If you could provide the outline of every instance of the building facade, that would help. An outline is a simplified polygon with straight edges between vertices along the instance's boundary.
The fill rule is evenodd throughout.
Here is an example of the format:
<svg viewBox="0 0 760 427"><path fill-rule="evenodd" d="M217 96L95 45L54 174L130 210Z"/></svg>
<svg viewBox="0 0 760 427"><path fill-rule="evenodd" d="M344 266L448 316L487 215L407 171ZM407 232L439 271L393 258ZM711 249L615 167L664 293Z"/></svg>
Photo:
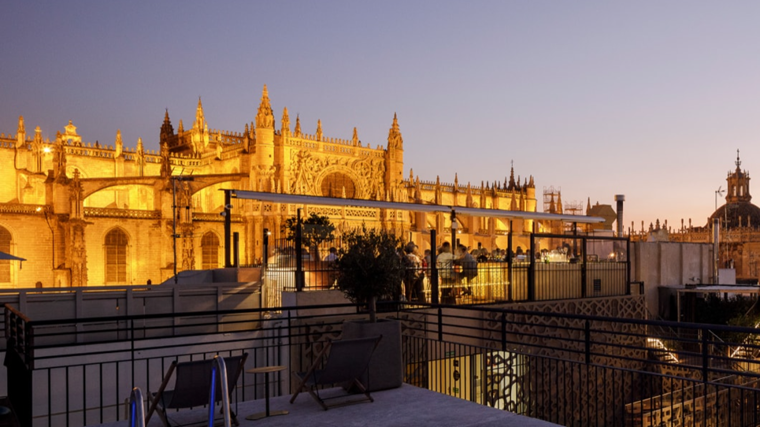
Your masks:
<svg viewBox="0 0 760 427"><path fill-rule="evenodd" d="M0 261L0 287L57 287L157 283L170 277L175 270L215 268L224 266L223 212L225 201L221 188L309 195L534 211L537 207L533 178L516 179L512 168L509 178L475 185L435 181L404 174L404 144L398 121L394 114L386 146L371 147L360 142L355 128L350 140L324 136L320 121L314 134L303 134L298 116L293 127L286 107L277 126L265 85L256 116L238 132L210 129L199 98L195 119L186 130L181 119L175 129L167 110L159 134L160 151L146 150L141 139L133 149L125 145L118 130L113 145L85 142L71 121L52 141L43 139L40 127L29 133L22 116L15 134L0 135L0 250L27 259L24 263ZM262 234L267 228L279 239L281 225L300 208L330 217L340 230L364 224L395 231L428 249L428 230L437 229L442 242L450 234L451 224L447 215L370 209L347 206L333 207L274 205L232 199L232 232L240 233L239 264L254 264L262 258ZM505 248L510 223L498 219L458 217L461 240L465 245ZM512 225L517 246L534 224L527 220Z"/></svg>

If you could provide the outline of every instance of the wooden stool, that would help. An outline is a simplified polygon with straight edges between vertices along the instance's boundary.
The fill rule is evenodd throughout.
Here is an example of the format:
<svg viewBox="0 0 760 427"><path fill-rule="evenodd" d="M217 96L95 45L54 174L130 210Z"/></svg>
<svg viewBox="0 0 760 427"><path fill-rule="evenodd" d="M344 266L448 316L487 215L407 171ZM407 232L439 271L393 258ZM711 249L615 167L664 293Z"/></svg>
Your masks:
<svg viewBox="0 0 760 427"><path fill-rule="evenodd" d="M278 372L285 370L286 366L277 365L275 366L270 366L254 368L245 371L246 373L257 374L261 373L265 374L265 412L256 413L246 417L246 420L259 420L267 417L288 414L288 411L284 410L270 412L269 399L269 373Z"/></svg>

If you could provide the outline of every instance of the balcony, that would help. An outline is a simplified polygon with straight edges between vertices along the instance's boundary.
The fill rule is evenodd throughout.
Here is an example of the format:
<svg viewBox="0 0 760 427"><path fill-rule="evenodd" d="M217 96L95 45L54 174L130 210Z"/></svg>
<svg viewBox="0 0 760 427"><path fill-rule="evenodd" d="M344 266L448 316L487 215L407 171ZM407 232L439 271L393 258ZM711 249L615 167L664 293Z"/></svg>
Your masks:
<svg viewBox="0 0 760 427"><path fill-rule="evenodd" d="M760 361L746 355L758 353L755 339L734 343L715 340L713 331L733 332L754 337L758 329L642 320L528 310L531 306L433 306L416 302L414 307L398 302L384 306L383 316L402 322L402 353L405 387L375 394L376 403L323 412L334 424L343 418L374 419L381 424L384 408L393 407L397 417L388 422L395 425L485 425L465 423L501 411L512 418L515 414L563 425L604 426L649 426L674 424L701 426L755 426L760 416ZM354 304L307 306L150 315L34 321L6 304L5 311L9 394L20 417L30 426L86 425L110 423L125 419L124 403L133 385L155 392L170 362L249 353L247 368L272 364L285 365L287 369L270 377L273 404L294 411L291 415L261 422L256 425L294 425L303 405L318 406L304 395L295 407L283 404L292 391L291 371L301 371L312 361L312 350L326 340L340 338L343 321L365 317ZM262 408L264 388L261 378L244 373L233 397L233 408L243 417ZM609 297L608 309L643 304L643 296ZM528 425L517 419L495 416L495 424ZM446 421L464 419L463 423L436 422L433 406L437 404Z"/></svg>

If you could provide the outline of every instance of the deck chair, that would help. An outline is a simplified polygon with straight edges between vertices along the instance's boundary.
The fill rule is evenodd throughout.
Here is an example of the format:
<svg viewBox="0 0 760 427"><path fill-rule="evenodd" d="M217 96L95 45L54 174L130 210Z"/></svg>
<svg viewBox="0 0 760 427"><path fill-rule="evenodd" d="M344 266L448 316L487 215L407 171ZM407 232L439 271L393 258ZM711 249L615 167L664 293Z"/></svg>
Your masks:
<svg viewBox="0 0 760 427"><path fill-rule="evenodd" d="M328 341L324 348L317 356L314 362L306 372L294 372L300 383L290 401L291 405L302 391L306 391L326 410L332 407L364 402L375 402L360 379L367 369L373 353L382 337L381 335L366 338L346 339L334 341ZM364 394L367 398L347 400L328 406L325 400L344 398L349 394L344 394L324 399L319 396L319 386L342 384L346 390L353 386ZM318 369L324 364L324 368Z"/></svg>
<svg viewBox="0 0 760 427"><path fill-rule="evenodd" d="M208 404L213 359L185 362L172 362L157 392L149 394L151 401L145 421L146 426L155 410L158 414L165 427L171 427L166 410L196 407L201 407ZM224 358L227 372L228 389L231 396L244 367L248 352L241 355ZM176 370L175 386L173 390L165 390L173 374ZM217 381L216 403L221 401L220 385ZM231 419L235 426L239 425L235 413L231 411Z"/></svg>

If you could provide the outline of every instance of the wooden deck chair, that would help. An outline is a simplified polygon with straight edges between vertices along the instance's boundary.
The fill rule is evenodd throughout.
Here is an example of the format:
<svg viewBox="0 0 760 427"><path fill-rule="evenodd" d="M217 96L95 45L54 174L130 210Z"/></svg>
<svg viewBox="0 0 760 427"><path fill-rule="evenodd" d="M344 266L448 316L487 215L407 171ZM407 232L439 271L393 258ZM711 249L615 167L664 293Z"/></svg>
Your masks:
<svg viewBox="0 0 760 427"><path fill-rule="evenodd" d="M165 427L171 427L166 410L196 407L200 407L209 404L209 394L211 382L211 375L213 359L202 360L186 362L172 362L157 392L149 394L151 401L145 421L147 426L154 411L158 413ZM227 372L227 378L230 396L232 394L243 370L248 353L224 358ZM174 390L165 390L175 370L176 374ZM221 401L220 385L217 381L217 400L213 404ZM234 425L239 426L235 413L231 412L231 418Z"/></svg>
<svg viewBox="0 0 760 427"><path fill-rule="evenodd" d="M364 402L375 402L360 379L367 369L373 353L382 337L381 335L366 338L346 339L327 342L324 349L319 353L311 367L305 372L293 372L301 382L290 400L291 404L295 401L300 392L305 390L326 410L331 407ZM353 386L364 394L367 398L347 400L331 405L327 405L325 400L340 398L345 398L349 394L344 394L324 399L319 396L318 387L337 384L346 385L346 390ZM324 364L324 368L317 369Z"/></svg>

